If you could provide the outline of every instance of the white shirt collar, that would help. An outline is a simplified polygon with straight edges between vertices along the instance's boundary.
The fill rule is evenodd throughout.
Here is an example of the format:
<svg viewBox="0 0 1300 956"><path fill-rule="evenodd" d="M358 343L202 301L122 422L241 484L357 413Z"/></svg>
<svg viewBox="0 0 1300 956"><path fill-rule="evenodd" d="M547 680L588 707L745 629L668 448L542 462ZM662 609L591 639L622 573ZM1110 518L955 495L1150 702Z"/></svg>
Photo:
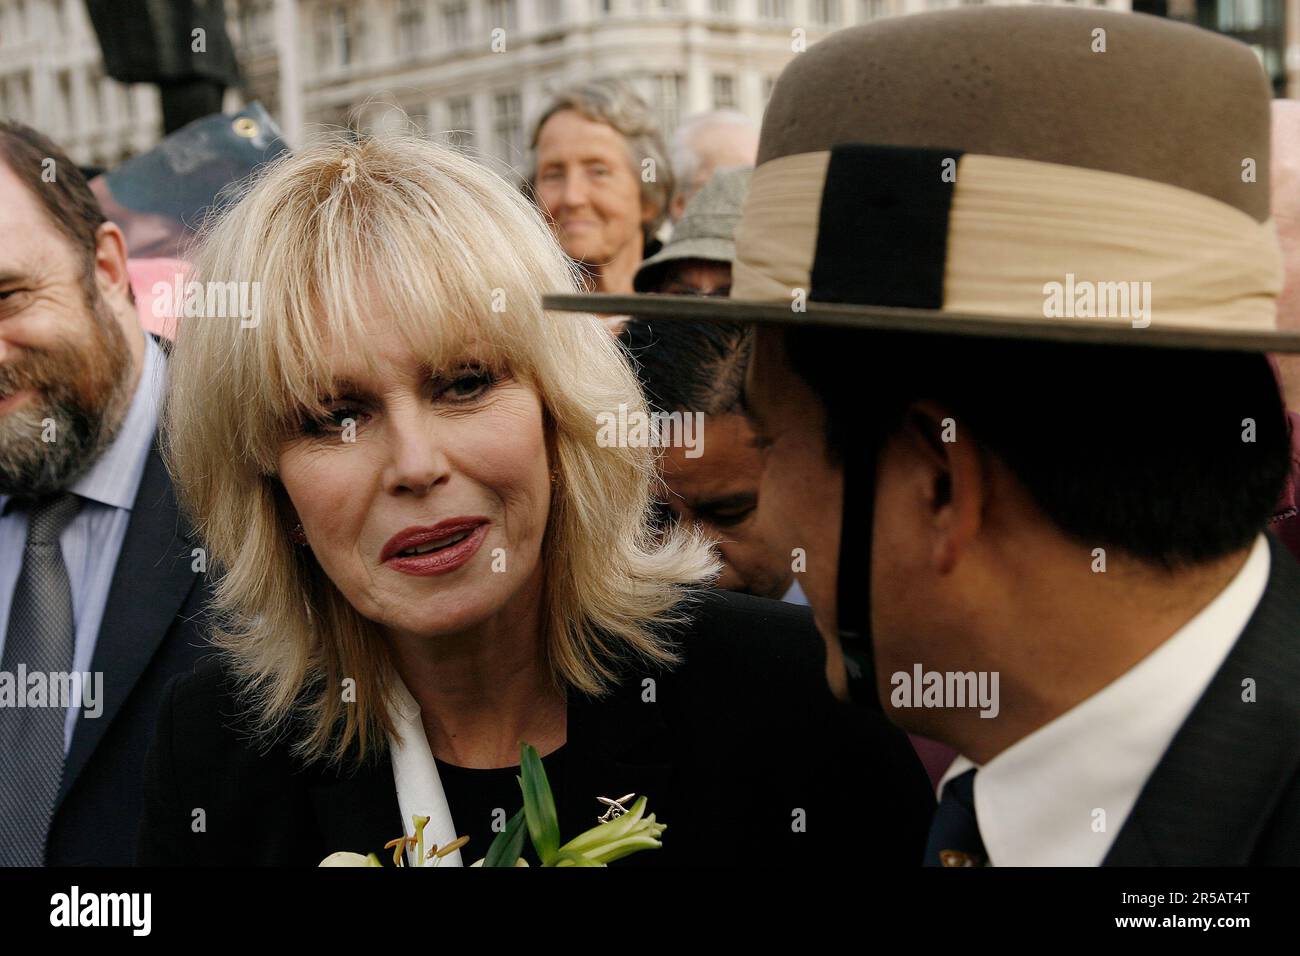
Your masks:
<svg viewBox="0 0 1300 956"><path fill-rule="evenodd" d="M1267 540L1260 534L1240 572L1212 602L1157 649L1109 685L994 757L975 776L974 802L980 830L990 863L999 866L1095 866L1101 863L1154 769L1249 621L1267 586L1271 562ZM940 796L948 780L977 765L959 755L938 784Z"/></svg>
<svg viewBox="0 0 1300 956"><path fill-rule="evenodd" d="M390 735L389 742L395 787L403 822L409 834L413 833L413 816L427 816L431 819L424 830L426 851L432 845L444 846L458 838L432 752L429 746L422 722L420 707L397 675L390 713L401 740ZM438 865L456 867L464 866L459 849L442 858ZM406 863L413 866L415 852L408 850Z"/></svg>

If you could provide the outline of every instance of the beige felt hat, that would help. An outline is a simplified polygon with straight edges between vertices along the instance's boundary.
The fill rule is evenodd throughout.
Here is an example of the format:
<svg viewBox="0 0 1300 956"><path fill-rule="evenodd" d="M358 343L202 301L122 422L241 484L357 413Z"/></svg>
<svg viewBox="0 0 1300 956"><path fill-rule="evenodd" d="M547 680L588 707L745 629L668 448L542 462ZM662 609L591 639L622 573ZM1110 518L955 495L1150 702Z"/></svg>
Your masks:
<svg viewBox="0 0 1300 956"><path fill-rule="evenodd" d="M1300 351L1300 333L1277 331L1275 311L1282 280L1280 253L1269 213L1270 85L1254 53L1241 43L1201 29L1156 17L1090 8L1020 6L958 9L886 19L837 32L794 58L779 78L763 120L758 160L736 236L731 299L657 295L551 295L544 298L546 308L652 317L711 319L1135 345L1263 351Z"/></svg>

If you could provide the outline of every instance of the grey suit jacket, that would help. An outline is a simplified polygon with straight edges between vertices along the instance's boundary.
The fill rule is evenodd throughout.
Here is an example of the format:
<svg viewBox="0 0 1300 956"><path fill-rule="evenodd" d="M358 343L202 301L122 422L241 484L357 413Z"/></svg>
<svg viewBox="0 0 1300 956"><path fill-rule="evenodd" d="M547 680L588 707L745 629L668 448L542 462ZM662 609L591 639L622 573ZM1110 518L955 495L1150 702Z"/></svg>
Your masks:
<svg viewBox="0 0 1300 956"><path fill-rule="evenodd" d="M193 571L192 549L197 543L177 504L166 469L155 444L149 453L113 578L90 669L104 674L104 712L96 719L78 719L65 763L46 851L47 866L128 866L133 860L138 826L143 808L143 774L145 753L152 738L164 687L173 675L190 670L203 654L211 652L207 637L205 606L211 595L208 575Z"/></svg>

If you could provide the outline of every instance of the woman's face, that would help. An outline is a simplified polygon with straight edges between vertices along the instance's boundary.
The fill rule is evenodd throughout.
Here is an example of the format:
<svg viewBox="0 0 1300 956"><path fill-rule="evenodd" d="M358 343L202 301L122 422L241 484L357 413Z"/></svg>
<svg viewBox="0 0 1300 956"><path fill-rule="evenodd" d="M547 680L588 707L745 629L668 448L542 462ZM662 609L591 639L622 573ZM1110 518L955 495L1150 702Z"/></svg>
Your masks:
<svg viewBox="0 0 1300 956"><path fill-rule="evenodd" d="M278 472L314 557L350 604L363 616L398 634L424 637L465 632L504 612L524 611L540 580L540 549L547 522L551 487L542 405L535 390L472 358L445 370L424 368L394 332L371 337L378 350L375 375L340 349L332 354L337 390L326 402L327 419L308 422L281 446Z"/></svg>
<svg viewBox="0 0 1300 956"><path fill-rule="evenodd" d="M653 216L653 205L642 200L639 176L633 169L625 139L614 128L588 119L573 110L562 110L549 118L539 132L537 151L536 193L562 248L573 259L596 266L609 262L630 243L641 242L642 224Z"/></svg>

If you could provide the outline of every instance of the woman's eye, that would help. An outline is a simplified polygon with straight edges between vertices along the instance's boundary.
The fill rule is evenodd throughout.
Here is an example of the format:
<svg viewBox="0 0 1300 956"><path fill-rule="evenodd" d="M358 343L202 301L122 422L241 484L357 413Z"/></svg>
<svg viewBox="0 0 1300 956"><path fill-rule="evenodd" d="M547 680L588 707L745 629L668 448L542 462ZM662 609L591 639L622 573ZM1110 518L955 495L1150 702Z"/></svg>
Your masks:
<svg viewBox="0 0 1300 956"><path fill-rule="evenodd" d="M303 431L310 435L323 435L340 433L351 425L359 424L362 419L364 413L354 406L337 406L326 409L322 415L318 417L306 416L303 422Z"/></svg>
<svg viewBox="0 0 1300 956"><path fill-rule="evenodd" d="M459 375L437 390L437 397L445 397L453 401L468 401L480 397L496 383L496 375L488 370L476 370Z"/></svg>

